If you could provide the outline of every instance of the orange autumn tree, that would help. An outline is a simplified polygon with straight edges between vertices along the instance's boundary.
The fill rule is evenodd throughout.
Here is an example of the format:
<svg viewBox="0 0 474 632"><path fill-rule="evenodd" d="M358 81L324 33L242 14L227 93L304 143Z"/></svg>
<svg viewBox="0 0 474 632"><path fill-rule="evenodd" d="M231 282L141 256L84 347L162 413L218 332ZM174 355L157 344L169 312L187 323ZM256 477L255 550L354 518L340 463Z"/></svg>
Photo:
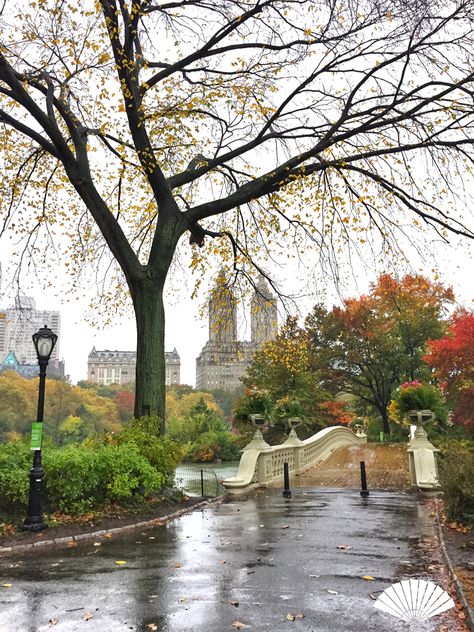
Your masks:
<svg viewBox="0 0 474 632"><path fill-rule="evenodd" d="M473 48L474 0L452 0L446 3L385 0L163 0L26 0L0 3L0 236L15 236L23 243L16 249L19 265L69 269L79 289L82 271L91 265L111 309L121 312L124 304L133 306L137 331L135 416L158 413L162 433L165 415L164 291L179 244L196 273L205 272L216 255L233 265L235 275L250 276L254 267L265 268L270 248L278 251L314 249L332 271L344 246L358 247L377 233L382 257L401 252L399 239L425 225L446 241L450 232L474 238L457 193L471 184L474 70L468 53Z"/></svg>
<svg viewBox="0 0 474 632"><path fill-rule="evenodd" d="M428 338L440 338L446 330L446 308L454 299L452 290L418 275L408 275L398 281L393 275L383 274L369 293L358 298L345 299L342 306L328 310L321 305L316 306L306 321L306 329L311 339L311 352L324 368L325 386L335 392L345 392L353 395L363 404L373 407L381 417L384 431L390 433L388 407L394 389L402 382L423 376L428 370L422 360Z"/></svg>
<svg viewBox="0 0 474 632"><path fill-rule="evenodd" d="M245 421L249 412L258 412L264 415L267 411L247 408L247 400L251 401L255 389L267 395L268 402L268 414L274 426L268 436L273 440L281 439L287 430L285 421L291 417L300 417L304 421L298 432L303 438L328 425L349 423L353 417L348 411L344 403L332 401L330 395L322 386L319 365L315 364L310 348L310 339L307 332L297 324L297 318L289 317L275 339L265 343L257 353L242 380L247 389L235 408L236 416Z"/></svg>
<svg viewBox="0 0 474 632"><path fill-rule="evenodd" d="M428 352L423 358L434 370L434 375L439 381L453 410L452 421L467 428L471 434L474 433L474 312L466 310L458 310L453 316L446 335L438 340L429 340L428 345Z"/></svg>

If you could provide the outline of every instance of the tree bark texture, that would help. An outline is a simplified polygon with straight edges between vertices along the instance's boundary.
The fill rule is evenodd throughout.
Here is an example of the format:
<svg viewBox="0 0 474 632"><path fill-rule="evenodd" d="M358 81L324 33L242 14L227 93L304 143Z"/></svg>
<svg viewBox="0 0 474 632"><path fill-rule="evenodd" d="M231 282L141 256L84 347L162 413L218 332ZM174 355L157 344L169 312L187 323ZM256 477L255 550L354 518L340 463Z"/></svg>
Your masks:
<svg viewBox="0 0 474 632"><path fill-rule="evenodd" d="M136 393L134 414L135 418L156 414L159 418L157 434L164 435L165 423L165 315L163 300L163 294L164 278L163 280L142 282L134 291L133 300L136 319L137 333L136 382Z"/></svg>

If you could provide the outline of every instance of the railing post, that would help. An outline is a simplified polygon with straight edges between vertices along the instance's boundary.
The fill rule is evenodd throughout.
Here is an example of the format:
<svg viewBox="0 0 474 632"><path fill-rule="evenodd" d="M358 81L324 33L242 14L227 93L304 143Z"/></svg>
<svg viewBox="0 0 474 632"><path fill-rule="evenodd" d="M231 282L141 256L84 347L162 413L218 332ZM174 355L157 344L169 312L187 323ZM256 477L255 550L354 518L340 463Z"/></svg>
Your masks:
<svg viewBox="0 0 474 632"><path fill-rule="evenodd" d="M291 492L289 482L289 466L287 462L285 462L284 465L284 485L283 496L287 498L291 497Z"/></svg>
<svg viewBox="0 0 474 632"><path fill-rule="evenodd" d="M360 461L361 483L361 488L360 495L364 497L365 497L369 496L369 492L367 488L367 483L366 474L365 463L364 461Z"/></svg>

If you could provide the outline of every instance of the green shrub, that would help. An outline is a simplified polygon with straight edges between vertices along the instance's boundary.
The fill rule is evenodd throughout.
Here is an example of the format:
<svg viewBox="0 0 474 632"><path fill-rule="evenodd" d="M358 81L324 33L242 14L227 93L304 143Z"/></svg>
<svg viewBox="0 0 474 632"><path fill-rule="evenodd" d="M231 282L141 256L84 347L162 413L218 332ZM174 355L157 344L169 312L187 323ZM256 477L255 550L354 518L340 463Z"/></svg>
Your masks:
<svg viewBox="0 0 474 632"><path fill-rule="evenodd" d="M464 522L474 522L474 442L466 440L449 440L438 444L441 450L438 464L440 481L444 494L445 509L448 520L454 520Z"/></svg>
<svg viewBox="0 0 474 632"><path fill-rule="evenodd" d="M4 513L14 513L26 506L28 498L29 480L28 475L32 460L32 453L25 442L21 441L16 441L0 445L0 510Z"/></svg>
<svg viewBox="0 0 474 632"><path fill-rule="evenodd" d="M45 474L45 503L51 511L59 510L65 513L76 514L93 509L97 509L111 502L123 502L134 496L144 497L160 489L163 485L165 477L152 466L134 444L104 445L94 451L84 446L68 446L64 448L49 451L44 457Z"/></svg>
<svg viewBox="0 0 474 632"><path fill-rule="evenodd" d="M136 446L140 454L159 472L163 475L163 485L171 485L174 479L174 474L176 466L183 458L186 451L184 447L179 444L168 437L158 437L156 434L156 429L158 425L158 418L154 416L137 419L132 419L126 424L121 432L114 436L113 441L120 445L128 444L132 444Z"/></svg>
<svg viewBox="0 0 474 632"><path fill-rule="evenodd" d="M43 461L45 470L44 487L45 504L51 512L58 511L75 514L90 510L98 505L98 491L100 487L100 480L96 452L80 446L70 445L63 448L50 449L44 452Z"/></svg>
<svg viewBox="0 0 474 632"><path fill-rule="evenodd" d="M185 450L170 439L156 436L156 417L131 421L122 432L88 439L83 444L58 447L45 442L42 454L44 469L44 503L46 511L74 514L100 509L110 503L129 504L132 500L135 504L173 481L175 468L183 456ZM29 480L28 475L32 460L32 454L25 442L17 441L0 445L0 508L3 514L13 515L25 510L28 499Z"/></svg>

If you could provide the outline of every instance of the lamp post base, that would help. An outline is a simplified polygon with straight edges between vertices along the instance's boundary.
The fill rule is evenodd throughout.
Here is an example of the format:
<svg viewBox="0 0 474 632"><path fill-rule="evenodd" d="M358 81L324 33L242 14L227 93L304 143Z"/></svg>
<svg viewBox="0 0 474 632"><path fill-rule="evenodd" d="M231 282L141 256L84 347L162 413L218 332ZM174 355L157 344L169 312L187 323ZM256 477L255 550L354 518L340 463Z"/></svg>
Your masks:
<svg viewBox="0 0 474 632"><path fill-rule="evenodd" d="M26 518L22 526L22 531L37 532L42 531L49 526L40 519L38 520Z"/></svg>

